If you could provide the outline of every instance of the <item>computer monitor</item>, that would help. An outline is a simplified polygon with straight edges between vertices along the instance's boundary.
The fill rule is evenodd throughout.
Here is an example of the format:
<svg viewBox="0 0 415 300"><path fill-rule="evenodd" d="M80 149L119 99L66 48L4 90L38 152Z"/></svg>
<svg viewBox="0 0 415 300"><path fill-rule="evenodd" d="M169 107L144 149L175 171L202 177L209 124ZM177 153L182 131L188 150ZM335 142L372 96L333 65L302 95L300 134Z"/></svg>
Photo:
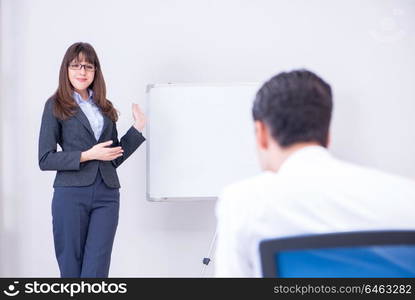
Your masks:
<svg viewBox="0 0 415 300"><path fill-rule="evenodd" d="M366 231L364 232L353 232L322 234L264 240L260 244L260 252L263 277L294 277L299 278L322 277L363 277L367 278L372 277L378 278L385 277L415 277L415 231Z"/></svg>

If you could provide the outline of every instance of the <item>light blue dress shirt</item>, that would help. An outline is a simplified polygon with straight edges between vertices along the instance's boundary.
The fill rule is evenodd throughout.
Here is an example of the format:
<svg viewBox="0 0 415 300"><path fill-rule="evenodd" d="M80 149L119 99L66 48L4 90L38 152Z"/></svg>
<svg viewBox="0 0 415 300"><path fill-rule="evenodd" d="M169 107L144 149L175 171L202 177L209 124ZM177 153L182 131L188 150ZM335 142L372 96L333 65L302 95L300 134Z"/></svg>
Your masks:
<svg viewBox="0 0 415 300"><path fill-rule="evenodd" d="M90 89L88 89L89 96L87 100L83 100L80 94L74 91L73 93L73 97L76 102L80 107L87 118L90 124L95 137L98 142L100 136L102 132L104 122L102 114L99 108L95 103L93 99L93 91Z"/></svg>

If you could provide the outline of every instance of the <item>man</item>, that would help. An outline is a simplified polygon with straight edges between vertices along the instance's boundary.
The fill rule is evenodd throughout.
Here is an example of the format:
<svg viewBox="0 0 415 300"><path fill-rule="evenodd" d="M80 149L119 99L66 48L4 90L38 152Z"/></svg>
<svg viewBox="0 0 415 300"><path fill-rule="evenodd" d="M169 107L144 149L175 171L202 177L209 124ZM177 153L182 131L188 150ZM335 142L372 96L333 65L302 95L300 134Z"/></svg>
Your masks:
<svg viewBox="0 0 415 300"><path fill-rule="evenodd" d="M329 141L329 128L332 110L332 95L330 86L315 74L304 69L292 72L278 74L263 85L258 92L253 107L257 145L260 163L264 172L256 177L232 185L224 189L217 204L216 211L218 222L218 237L215 266L217 277L261 277L261 271L258 246L260 241L264 239L305 234L365 230L398 229L415 229L415 182L400 177L341 161L333 157L326 149Z"/></svg>

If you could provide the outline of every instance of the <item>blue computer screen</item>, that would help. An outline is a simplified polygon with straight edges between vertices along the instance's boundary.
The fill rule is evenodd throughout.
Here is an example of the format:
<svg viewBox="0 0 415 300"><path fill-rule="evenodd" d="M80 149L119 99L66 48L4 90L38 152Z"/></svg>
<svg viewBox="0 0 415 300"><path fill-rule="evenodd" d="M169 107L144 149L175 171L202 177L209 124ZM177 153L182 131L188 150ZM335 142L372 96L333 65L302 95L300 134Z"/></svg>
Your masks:
<svg viewBox="0 0 415 300"><path fill-rule="evenodd" d="M400 246L393 245L389 246L353 247L310 249L279 252L275 254L276 272L278 277L376 277L415 277L415 246Z"/></svg>

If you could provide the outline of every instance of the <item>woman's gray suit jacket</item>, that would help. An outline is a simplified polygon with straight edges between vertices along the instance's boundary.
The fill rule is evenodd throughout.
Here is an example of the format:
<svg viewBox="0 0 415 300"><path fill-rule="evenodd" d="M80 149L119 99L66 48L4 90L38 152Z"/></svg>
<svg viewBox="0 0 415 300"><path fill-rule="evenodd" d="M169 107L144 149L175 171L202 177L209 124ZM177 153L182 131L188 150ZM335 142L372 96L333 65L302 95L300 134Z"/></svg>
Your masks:
<svg viewBox="0 0 415 300"><path fill-rule="evenodd" d="M43 113L39 138L39 165L41 170L56 170L57 172L53 186L86 186L93 183L99 170L104 181L107 186L113 188L119 188L120 184L116 170L145 140L142 134L132 126L119 142L116 123L103 114L104 122L102 133L97 142L89 122L86 116L79 107L75 115L65 120L60 120L53 115L54 98L50 98L46 102ZM92 160L80 163L81 152L88 150L96 144L101 143L112 139L113 143L110 147L121 146L124 151L122 156L110 161ZM61 147L62 151L57 151L57 144Z"/></svg>

